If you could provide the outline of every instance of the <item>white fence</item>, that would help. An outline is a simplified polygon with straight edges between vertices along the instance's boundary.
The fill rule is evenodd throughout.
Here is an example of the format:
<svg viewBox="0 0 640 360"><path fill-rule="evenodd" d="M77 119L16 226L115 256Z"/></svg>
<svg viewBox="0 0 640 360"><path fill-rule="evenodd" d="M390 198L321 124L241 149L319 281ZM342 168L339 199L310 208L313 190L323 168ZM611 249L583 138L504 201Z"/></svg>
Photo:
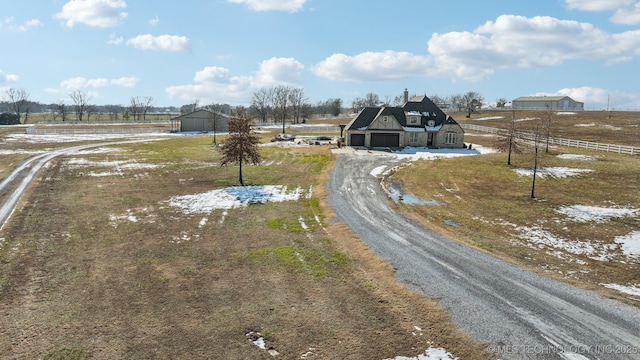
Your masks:
<svg viewBox="0 0 640 360"><path fill-rule="evenodd" d="M640 155L640 147L617 145L600 143L585 141L551 137L549 140L549 144L593 150L598 151L613 152L631 155ZM498 134L507 132L505 129L494 128L469 124L460 124L465 129ZM518 133L524 138L528 140L534 140L534 135L525 133Z"/></svg>

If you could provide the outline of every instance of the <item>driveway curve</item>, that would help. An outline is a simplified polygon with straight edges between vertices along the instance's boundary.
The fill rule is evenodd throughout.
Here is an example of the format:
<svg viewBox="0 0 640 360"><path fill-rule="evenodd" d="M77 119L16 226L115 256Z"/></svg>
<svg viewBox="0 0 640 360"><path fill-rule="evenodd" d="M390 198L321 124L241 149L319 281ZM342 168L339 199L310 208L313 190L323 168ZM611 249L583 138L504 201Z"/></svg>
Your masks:
<svg viewBox="0 0 640 360"><path fill-rule="evenodd" d="M351 154L340 154L327 182L329 201L336 215L336 221L344 223L357 233L368 246L397 269L396 278L410 287L439 302L457 324L472 337L489 344L489 350L502 359L640 359L640 309L598 295L533 273L432 233L393 209L376 176L371 171L382 166L398 165L397 157L374 155L366 151L358 151Z"/></svg>

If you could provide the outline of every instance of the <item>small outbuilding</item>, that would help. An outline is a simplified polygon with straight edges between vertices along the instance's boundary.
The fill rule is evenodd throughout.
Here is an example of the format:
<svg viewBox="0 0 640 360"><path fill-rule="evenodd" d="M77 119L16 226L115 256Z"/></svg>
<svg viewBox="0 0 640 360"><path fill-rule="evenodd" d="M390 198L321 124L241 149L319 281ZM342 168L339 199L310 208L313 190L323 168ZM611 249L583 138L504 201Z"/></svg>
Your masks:
<svg viewBox="0 0 640 360"><path fill-rule="evenodd" d="M179 125L179 132L228 132L228 115L204 109L200 109L193 112L182 115L175 118L171 119L172 123Z"/></svg>
<svg viewBox="0 0 640 360"><path fill-rule="evenodd" d="M584 110L584 103L576 101L568 96L527 96L525 97L520 97L512 101L512 109L517 110L568 110L573 111Z"/></svg>

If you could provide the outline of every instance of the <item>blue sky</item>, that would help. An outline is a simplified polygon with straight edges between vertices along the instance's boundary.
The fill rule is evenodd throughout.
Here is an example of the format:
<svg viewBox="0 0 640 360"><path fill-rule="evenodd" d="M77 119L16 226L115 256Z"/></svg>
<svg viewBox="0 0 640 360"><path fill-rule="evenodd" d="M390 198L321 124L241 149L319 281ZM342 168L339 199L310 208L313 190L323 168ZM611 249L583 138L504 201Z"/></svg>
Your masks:
<svg viewBox="0 0 640 360"><path fill-rule="evenodd" d="M345 106L368 93L394 98L407 88L410 93L443 96L478 91L488 103L530 95L567 95L584 102L587 109L615 108L640 110L640 0L516 0L488 2L473 0L192 0L179 1L163 0L0 0L0 96L9 88L25 88L31 100L45 103L70 102L69 94L77 89L88 93L95 104L128 104L132 96L152 96L156 106L179 106L198 100L200 104L221 103L248 105L257 89L279 85L302 88L310 103L341 97Z"/></svg>

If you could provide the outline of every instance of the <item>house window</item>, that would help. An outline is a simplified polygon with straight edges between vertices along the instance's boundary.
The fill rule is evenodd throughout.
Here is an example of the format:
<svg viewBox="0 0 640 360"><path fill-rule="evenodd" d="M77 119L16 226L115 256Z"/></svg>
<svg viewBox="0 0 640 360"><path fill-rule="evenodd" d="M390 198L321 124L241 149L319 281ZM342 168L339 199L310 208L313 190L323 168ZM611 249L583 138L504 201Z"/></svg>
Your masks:
<svg viewBox="0 0 640 360"><path fill-rule="evenodd" d="M434 127L435 125L435 121L433 120L429 120L428 122L428 126L430 127Z"/></svg>
<svg viewBox="0 0 640 360"><path fill-rule="evenodd" d="M414 116L410 117L409 118L409 124L418 124L419 122L419 118Z"/></svg>
<svg viewBox="0 0 640 360"><path fill-rule="evenodd" d="M417 143L418 141L418 133L416 132L410 132L409 135L409 142L412 143Z"/></svg>
<svg viewBox="0 0 640 360"><path fill-rule="evenodd" d="M450 132L445 134L445 143L448 144L455 144L456 142L457 134L453 132Z"/></svg>
<svg viewBox="0 0 640 360"><path fill-rule="evenodd" d="M388 122L388 116L383 116L383 122Z"/></svg>

